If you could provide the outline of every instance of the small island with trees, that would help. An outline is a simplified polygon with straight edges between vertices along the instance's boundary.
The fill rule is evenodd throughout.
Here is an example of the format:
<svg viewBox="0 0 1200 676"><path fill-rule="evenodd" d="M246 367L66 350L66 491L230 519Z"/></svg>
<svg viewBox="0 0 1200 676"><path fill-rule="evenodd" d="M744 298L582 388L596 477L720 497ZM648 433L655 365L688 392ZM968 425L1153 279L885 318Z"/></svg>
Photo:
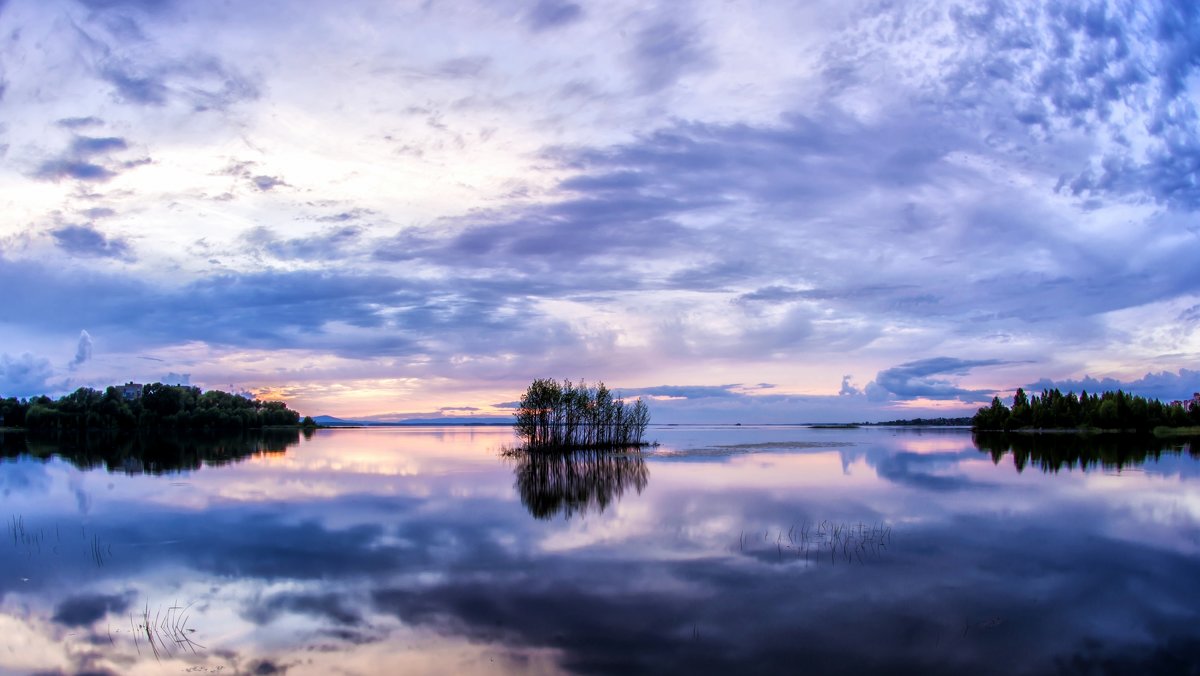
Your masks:
<svg viewBox="0 0 1200 676"><path fill-rule="evenodd" d="M1029 396L1019 387L1014 396L1011 409L995 396L989 406L981 407L971 420L972 428L978 431L1020 431L1057 430L1176 433L1191 433L1200 431L1200 394L1195 395L1192 400L1164 403L1156 399L1150 399L1120 391L1091 395L1085 391L1076 396L1072 391L1064 395L1057 389L1043 390L1040 395Z"/></svg>
<svg viewBox="0 0 1200 676"><path fill-rule="evenodd" d="M615 450L648 445L643 439L649 420L649 409L640 398L631 404L616 396L602 383L590 387L582 381L575 385L568 379L560 383L553 379L538 379L533 382L521 397L514 421L514 429L522 444L522 450L550 451L595 450Z"/></svg>
<svg viewBox="0 0 1200 676"><path fill-rule="evenodd" d="M46 396L23 399L10 398L0 399L0 426L25 429L31 432L77 432L100 431L126 432L156 430L210 430L229 431L278 427L316 426L308 416L302 422L299 413L290 409L282 401L262 401L218 390L201 391L198 387L155 383L142 386L129 385L108 387L102 392L85 386L56 400Z"/></svg>

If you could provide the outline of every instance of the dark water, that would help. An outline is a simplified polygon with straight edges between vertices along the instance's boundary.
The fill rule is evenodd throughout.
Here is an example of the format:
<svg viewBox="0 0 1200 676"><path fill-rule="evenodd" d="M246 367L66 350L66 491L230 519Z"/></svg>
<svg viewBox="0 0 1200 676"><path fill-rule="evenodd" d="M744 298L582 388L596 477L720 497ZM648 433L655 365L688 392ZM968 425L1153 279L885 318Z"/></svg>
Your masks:
<svg viewBox="0 0 1200 676"><path fill-rule="evenodd" d="M8 524L0 548L0 673L93 673L809 673L1012 674L1197 673L1200 660L1200 463L1186 444L1133 439L1056 437L976 440L962 430L671 427L650 430L663 445L642 454L532 457L500 453L514 441L506 428L337 430L226 439L153 439L52 443L5 435L0 445L0 517Z"/></svg>

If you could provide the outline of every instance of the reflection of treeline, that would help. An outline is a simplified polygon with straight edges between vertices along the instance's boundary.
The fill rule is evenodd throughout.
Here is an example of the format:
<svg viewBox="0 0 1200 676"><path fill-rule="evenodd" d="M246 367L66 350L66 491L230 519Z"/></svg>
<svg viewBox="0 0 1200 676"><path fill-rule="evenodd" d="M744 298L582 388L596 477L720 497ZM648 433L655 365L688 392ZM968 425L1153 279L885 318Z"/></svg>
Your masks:
<svg viewBox="0 0 1200 676"><path fill-rule="evenodd" d="M103 469L109 472L131 474L165 474L229 464L267 453L282 453L290 446L299 444L300 429L267 429L227 434L156 434L146 433L126 434L98 432L87 434L0 434L0 454L4 457L32 457L44 460L58 457L83 470Z"/></svg>
<svg viewBox="0 0 1200 676"><path fill-rule="evenodd" d="M1009 453L1018 472L1031 465L1045 472L1057 472L1064 469L1118 469L1142 465L1148 460L1158 460L1163 454L1178 455L1186 452L1200 460L1200 440L1163 439L1145 434L1097 435L1065 434L1038 434L977 431L973 433L973 440L978 449L991 455L996 465Z"/></svg>
<svg viewBox="0 0 1200 676"><path fill-rule="evenodd" d="M1089 396L1085 390L1078 397L1072 392L1064 395L1057 389L1043 390L1041 395L1027 396L1023 389L1017 389L1011 409L1003 404L998 397L994 397L990 406L980 408L972 419L972 427L982 430L1052 429L1091 428L1114 430L1150 431L1158 427L1180 427L1200 425L1200 406L1186 407L1180 404L1165 404L1156 399L1148 399L1120 391Z"/></svg>
<svg viewBox="0 0 1200 676"><path fill-rule="evenodd" d="M614 448L642 445L649 418L648 408L640 398L630 406L610 392L602 382L592 388L581 382L577 385L568 380L561 384L553 379L538 379L533 382L521 398L514 425L515 431L526 447L547 449Z"/></svg>
<svg viewBox="0 0 1200 676"><path fill-rule="evenodd" d="M577 513L582 515L591 510L602 512L612 503L619 500L628 488L634 488L639 495L648 483L649 470L640 452L615 453L598 450L586 450L567 452L549 452L521 449L508 451L507 455L515 460L515 486L523 504L534 518L548 519L561 512L566 519Z"/></svg>
<svg viewBox="0 0 1200 676"><path fill-rule="evenodd" d="M198 387L166 385L155 383L144 386L139 396L128 400L120 388L110 387L102 392L89 388L81 388L56 400L43 396L27 400L8 399L0 400L0 413L5 425L41 431L165 429L195 429L234 430L299 424L299 414L278 401L260 401L217 390L202 392Z"/></svg>

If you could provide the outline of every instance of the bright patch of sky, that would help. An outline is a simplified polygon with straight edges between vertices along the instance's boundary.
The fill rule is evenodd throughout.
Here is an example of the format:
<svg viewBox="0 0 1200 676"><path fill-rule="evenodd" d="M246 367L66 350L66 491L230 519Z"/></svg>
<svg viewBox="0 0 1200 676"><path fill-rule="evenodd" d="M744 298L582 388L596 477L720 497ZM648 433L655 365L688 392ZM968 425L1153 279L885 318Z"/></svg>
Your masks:
<svg viewBox="0 0 1200 676"><path fill-rule="evenodd" d="M1169 400L1200 390L1200 119L1200 11L1190 3L816 3L474 2L208 3L177 0L10 0L0 3L0 230L0 396L25 396L189 373L193 384L283 396L303 413L345 415L499 415L533 377L582 377L650 398L656 421L772 422L881 419L964 412L1020 386L1105 382Z"/></svg>

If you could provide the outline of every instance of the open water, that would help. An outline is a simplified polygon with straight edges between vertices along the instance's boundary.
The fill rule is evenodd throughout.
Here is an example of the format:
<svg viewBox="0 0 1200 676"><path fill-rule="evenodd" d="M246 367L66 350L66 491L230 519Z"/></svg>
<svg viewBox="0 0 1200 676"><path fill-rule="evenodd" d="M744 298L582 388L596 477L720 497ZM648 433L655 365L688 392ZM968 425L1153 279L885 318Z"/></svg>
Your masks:
<svg viewBox="0 0 1200 676"><path fill-rule="evenodd" d="M532 457L504 452L515 440L503 427L348 429L222 439L149 439L60 443L3 434L0 463L0 673L492 674L497 673L800 673L1023 674L1196 673L1200 658L1200 462L1186 441L1059 436L974 440L969 431L934 428L651 427L659 446L637 453Z"/></svg>

